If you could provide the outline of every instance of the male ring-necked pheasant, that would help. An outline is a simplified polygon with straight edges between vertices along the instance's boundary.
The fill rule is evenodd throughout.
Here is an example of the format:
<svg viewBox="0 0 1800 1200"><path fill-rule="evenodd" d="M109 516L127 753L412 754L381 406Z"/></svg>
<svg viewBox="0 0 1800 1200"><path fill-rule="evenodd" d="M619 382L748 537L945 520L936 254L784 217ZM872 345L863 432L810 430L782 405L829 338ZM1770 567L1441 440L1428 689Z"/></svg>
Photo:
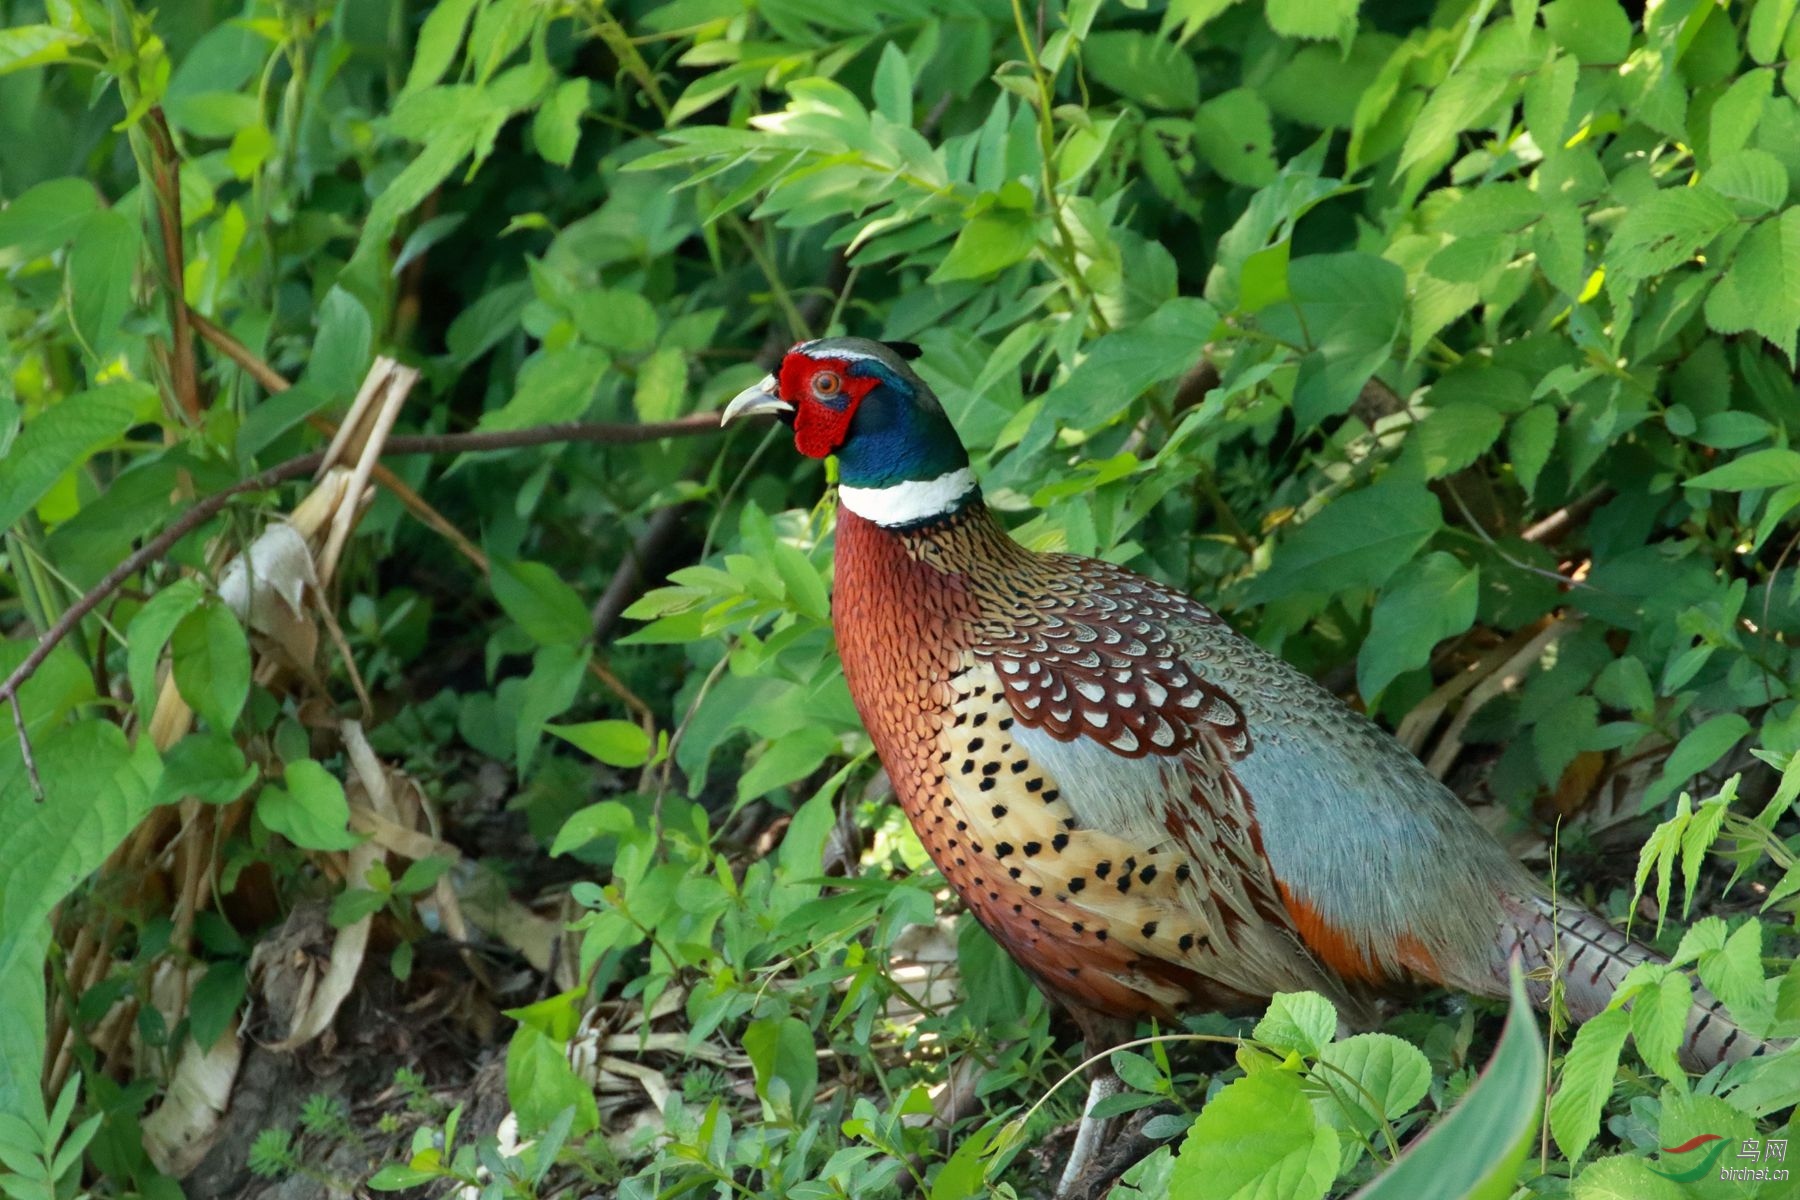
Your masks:
<svg viewBox="0 0 1800 1200"><path fill-rule="evenodd" d="M840 463L833 620L849 688L904 810L939 868L983 925L1052 998L1069 1007L1095 1054L1127 1038L1137 1017L1192 1008L1250 1010L1277 991L1317 990L1353 1020L1372 1021L1377 996L1431 983L1487 996L1505 995L1509 957L1519 954L1541 1004L1554 968L1577 1020L1600 1012L1627 969L1653 955L1586 910L1551 898L1415 757L1384 731L1183 594L1103 560L1028 551L1010 538L986 508L960 441L933 394L896 349L869 340L831 337L794 346L775 373L731 401L722 418L773 411L792 424L798 451ZM1701 992L1681 1053L1697 1069L1762 1048ZM1085 1120L1063 1182L1065 1189L1097 1145L1099 1124ZM1088 1107L1108 1090L1109 1072L1096 1078Z"/></svg>

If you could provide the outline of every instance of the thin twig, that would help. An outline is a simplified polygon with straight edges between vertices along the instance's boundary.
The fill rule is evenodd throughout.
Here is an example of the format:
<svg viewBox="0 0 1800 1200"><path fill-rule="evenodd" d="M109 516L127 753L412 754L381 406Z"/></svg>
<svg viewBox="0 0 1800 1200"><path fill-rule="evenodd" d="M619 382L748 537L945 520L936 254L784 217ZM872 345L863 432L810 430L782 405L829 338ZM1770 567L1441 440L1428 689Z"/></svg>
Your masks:
<svg viewBox="0 0 1800 1200"><path fill-rule="evenodd" d="M34 797L40 803L47 799L37 767L16 690L7 693L24 764Z"/></svg>

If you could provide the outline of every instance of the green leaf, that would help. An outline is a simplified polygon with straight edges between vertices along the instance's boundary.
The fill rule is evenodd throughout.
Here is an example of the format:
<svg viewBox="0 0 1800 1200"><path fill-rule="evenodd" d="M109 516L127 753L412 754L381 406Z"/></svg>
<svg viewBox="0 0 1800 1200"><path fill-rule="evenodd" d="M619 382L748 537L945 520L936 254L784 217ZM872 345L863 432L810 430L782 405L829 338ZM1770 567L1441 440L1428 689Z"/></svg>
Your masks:
<svg viewBox="0 0 1800 1200"><path fill-rule="evenodd" d="M1338 1163L1337 1136L1319 1121L1296 1072L1268 1069L1236 1079L1207 1101L1177 1154L1168 1192L1172 1196L1205 1196L1212 1200L1322 1200L1335 1177Z"/></svg>
<svg viewBox="0 0 1800 1200"><path fill-rule="evenodd" d="M1145 32L1116 30L1090 34L1081 47L1083 68L1105 86L1123 96L1153 109L1190 112L1199 104L1200 80L1193 57L1168 41Z"/></svg>
<svg viewBox="0 0 1800 1200"><path fill-rule="evenodd" d="M566 167L571 164L580 138L580 121L587 109L589 101L589 81L580 77L563 81L534 115L532 130L534 143L540 156L549 162Z"/></svg>
<svg viewBox="0 0 1800 1200"><path fill-rule="evenodd" d="M1449 158L1454 150L1456 138L1497 105L1512 84L1512 80L1503 73L1466 67L1448 78L1432 92L1408 130L1397 169L1403 173L1423 164L1435 164Z"/></svg>
<svg viewBox="0 0 1800 1200"><path fill-rule="evenodd" d="M521 1134L531 1134L549 1127L567 1109L573 1108L576 1116L573 1128L584 1134L600 1125L593 1087L577 1077L570 1063L566 1039L553 1038L537 1026L521 1021L508 1045L505 1070L507 1095L516 1113Z"/></svg>
<svg viewBox="0 0 1800 1200"><path fill-rule="evenodd" d="M1730 1008L1742 1014L1762 1012L1767 1006L1765 979L1762 967L1762 924L1751 918L1734 930L1720 949L1700 954L1697 970L1702 983Z"/></svg>
<svg viewBox="0 0 1800 1200"><path fill-rule="evenodd" d="M1759 449L1740 456L1727 463L1685 481L1685 486L1737 492L1800 483L1800 452L1783 447Z"/></svg>
<svg viewBox="0 0 1800 1200"><path fill-rule="evenodd" d="M128 629L128 676L140 721L148 723L157 698L156 669L162 653L178 624L203 602L205 594L197 580L190 578L180 580L152 596L133 619Z"/></svg>
<svg viewBox="0 0 1800 1200"><path fill-rule="evenodd" d="M514 726L515 761L520 778L524 778L534 757L547 721L565 712L578 695L591 655L591 648L565 643L539 646L534 654L532 671L519 687Z"/></svg>
<svg viewBox="0 0 1800 1200"><path fill-rule="evenodd" d="M88 216L77 231L68 258L71 320L86 346L99 357L106 358L122 336L121 326L131 305L131 290L141 248L141 237L137 225L115 209L103 209Z"/></svg>
<svg viewBox="0 0 1800 1200"><path fill-rule="evenodd" d="M1557 55L1549 65L1533 74L1526 84L1521 110L1526 126L1539 149L1548 156L1564 148L1568 135L1569 120L1579 76L1579 64L1571 55Z"/></svg>
<svg viewBox="0 0 1800 1200"><path fill-rule="evenodd" d="M1578 1160L1599 1131L1601 1113L1612 1092L1622 1047L1631 1026L1631 1015L1622 1008L1609 1008L1580 1026L1563 1063L1560 1079L1550 1105L1550 1129L1558 1147L1570 1161Z"/></svg>
<svg viewBox="0 0 1800 1200"><path fill-rule="evenodd" d="M230 610L217 599L209 599L181 619L170 637L173 676L181 697L219 733L229 733L249 695L252 660L244 630Z"/></svg>
<svg viewBox="0 0 1800 1200"><path fill-rule="evenodd" d="M680 349L666 346L655 350L639 365L634 396L634 407L639 420L646 422L660 422L680 416L685 407L688 372L686 357Z"/></svg>
<svg viewBox="0 0 1800 1200"><path fill-rule="evenodd" d="M546 725L546 729L601 762L618 768L634 768L644 765L649 759L652 747L649 736L640 726L628 721L608 719L569 725Z"/></svg>
<svg viewBox="0 0 1800 1200"><path fill-rule="evenodd" d="M1310 350L1302 360L1293 400L1296 419L1308 427L1349 409L1371 377L1389 359L1405 313L1405 274L1397 265L1370 254L1346 253L1307 256L1290 261L1288 273L1291 306L1273 306L1258 316L1271 331Z"/></svg>
<svg viewBox="0 0 1800 1200"><path fill-rule="evenodd" d="M1153 384L1177 378L1197 362L1218 325L1218 312L1204 301L1186 296L1166 301L1155 313L1133 326L1104 335L1068 376L1045 396L1040 412L1020 446L1025 453L1043 449L1065 424L1083 428L1112 419Z"/></svg>
<svg viewBox="0 0 1800 1200"><path fill-rule="evenodd" d="M1757 332L1783 351L1792 365L1796 360L1796 333L1800 328L1800 208L1789 208L1776 218L1761 221L1742 242L1733 257L1730 268L1708 296L1704 309L1708 325L1719 333Z"/></svg>
<svg viewBox="0 0 1800 1200"><path fill-rule="evenodd" d="M741 774L738 781L739 799L750 799L795 782L813 773L826 759L840 749L838 737L828 729L817 725L805 725L772 741L756 762Z"/></svg>
<svg viewBox="0 0 1800 1200"><path fill-rule="evenodd" d="M1797 0L1756 0L1747 31L1746 45L1753 59L1760 64L1767 65L1776 61L1796 8Z"/></svg>
<svg viewBox="0 0 1800 1200"><path fill-rule="evenodd" d="M1551 405L1538 405L1521 414L1510 423L1507 435L1508 454L1521 487L1529 494L1535 492L1536 483L1549 459L1554 446L1559 423L1557 410Z"/></svg>
<svg viewBox="0 0 1800 1200"><path fill-rule="evenodd" d="M1599 1160L1586 1167L1576 1179L1573 1188L1574 1200L1688 1200L1690 1193L1679 1184L1652 1169L1643 1158L1621 1155ZM1680 1160L1668 1159L1670 1165L1676 1165Z"/></svg>
<svg viewBox="0 0 1800 1200"><path fill-rule="evenodd" d="M1346 40L1355 32L1360 0L1266 0L1266 17L1270 27L1283 36L1319 40L1339 39Z"/></svg>
<svg viewBox="0 0 1800 1200"><path fill-rule="evenodd" d="M477 427L481 431L511 430L582 419L593 400L595 388L610 367L611 359L602 349L574 341L554 349L542 349L527 359L518 371L513 395L502 407L483 413Z"/></svg>
<svg viewBox="0 0 1800 1200"><path fill-rule="evenodd" d="M1686 1023L1693 1003L1692 988L1685 973L1679 970L1664 970L1660 979L1636 990L1630 1009L1633 1041L1645 1062L1667 1080L1686 1079L1676 1055L1686 1033Z"/></svg>
<svg viewBox="0 0 1800 1200"><path fill-rule="evenodd" d="M306 383L333 397L350 397L356 394L369 367L373 335L372 320L363 304L342 287L333 286L327 293L319 308L318 325L304 379Z"/></svg>
<svg viewBox="0 0 1800 1200"><path fill-rule="evenodd" d="M1030 214L1019 210L995 208L982 213L962 226L947 256L930 277L931 283L945 283L960 280L986 278L1029 257L1036 244L1035 226Z"/></svg>
<svg viewBox="0 0 1800 1200"><path fill-rule="evenodd" d="M1444 639L1467 631L1475 620L1479 590L1479 569L1464 565L1452 555L1439 550L1407 564L1386 584L1372 614L1370 633L1358 654L1357 679L1359 694L1372 701L1400 674L1426 665L1435 646Z"/></svg>
<svg viewBox="0 0 1800 1200"><path fill-rule="evenodd" d="M818 1070L812 1031L808 1025L792 1017L752 1021L745 1031L742 1043L755 1071L757 1094L779 1119L800 1119L809 1110L817 1090Z"/></svg>
<svg viewBox="0 0 1800 1200"><path fill-rule="evenodd" d="M1775 78L1775 72L1767 67L1759 67L1739 76L1715 103L1711 111L1709 153L1715 161L1743 149L1754 132L1762 116L1764 105L1772 94Z"/></svg>
<svg viewBox="0 0 1800 1200"><path fill-rule="evenodd" d="M1444 525L1438 500L1422 484L1385 481L1348 494L1323 508L1277 547L1272 566L1250 583L1244 602L1256 604L1290 595L1316 595L1381 586Z"/></svg>
<svg viewBox="0 0 1800 1200"><path fill-rule="evenodd" d="M1194 119L1195 147L1199 154L1217 173L1228 181L1248 187L1262 187L1273 181L1277 172L1272 121L1268 106L1257 92L1249 88L1237 88L1211 98L1201 105Z"/></svg>
<svg viewBox="0 0 1800 1200"><path fill-rule="evenodd" d="M36 184L0 209L0 248L16 248L20 257L29 261L58 248L73 238L87 219L99 208L99 197L92 182L79 178L58 178Z"/></svg>
<svg viewBox="0 0 1800 1200"><path fill-rule="evenodd" d="M45 963L56 925L51 913L71 892L105 861L151 810L159 765L147 737L135 752L111 719L84 719L34 738L35 758L46 798L35 798L20 756L0 754L0 829L6 830L5 853L10 864L29 864L30 870L9 869L0 888L0 1007L8 1016L0 1025L0 1113L43 1112L41 1073L45 1048Z"/></svg>
<svg viewBox="0 0 1800 1200"><path fill-rule="evenodd" d="M1335 1035L1337 1027L1337 1013L1332 1003L1323 996L1310 992L1278 993L1271 998L1267 1011L1255 1027L1254 1035L1257 1040L1282 1052L1296 1052L1316 1058Z"/></svg>
<svg viewBox="0 0 1800 1200"><path fill-rule="evenodd" d="M1684 735L1666 760L1660 779L1647 790L1645 804L1655 804L1680 785L1713 765L1750 732L1748 719L1737 713L1719 713Z"/></svg>
<svg viewBox="0 0 1800 1200"><path fill-rule="evenodd" d="M910 64L898 43L890 41L883 49L875 74L872 89L876 110L886 119L900 125L910 126L913 122L913 101L914 83Z"/></svg>
<svg viewBox="0 0 1800 1200"><path fill-rule="evenodd" d="M85 463L92 455L116 442L138 421L146 418L156 400L155 391L136 381L113 383L65 397L25 426L12 451L5 456L5 471L0 474L0 531L9 528L34 507L65 473Z"/></svg>
<svg viewBox="0 0 1800 1200"><path fill-rule="evenodd" d="M579 293L571 305L574 322L584 338L596 345L614 352L634 352L647 349L655 340L659 324L655 309L642 294L620 289L596 289Z"/></svg>
<svg viewBox="0 0 1800 1200"><path fill-rule="evenodd" d="M76 31L45 24L23 24L0 29L0 76L68 59L71 49L84 43L87 39Z"/></svg>
<svg viewBox="0 0 1800 1200"><path fill-rule="evenodd" d="M1604 255L1609 275L1634 280L1664 273L1693 260L1696 254L1737 219L1730 203L1707 186L1664 188L1630 206L1619 222Z"/></svg>
<svg viewBox="0 0 1800 1200"><path fill-rule="evenodd" d="M1469 401L1453 401L1434 409L1420 423L1415 436L1424 458L1427 479L1434 479L1463 470L1473 464L1498 438L1504 423L1502 415L1488 406Z"/></svg>
<svg viewBox="0 0 1800 1200"><path fill-rule="evenodd" d="M205 803L222 804L237 800L256 782L259 772L248 764L242 751L235 741L225 734L208 731L188 734L163 754L163 774L156 793L157 804L173 803L190 797Z"/></svg>
<svg viewBox="0 0 1800 1200"><path fill-rule="evenodd" d="M1622 65L1629 51L1632 35L1632 22L1617 0L1557 0L1541 7L1542 19L1556 45L1570 50L1582 64Z"/></svg>
<svg viewBox="0 0 1800 1200"><path fill-rule="evenodd" d="M1398 1121L1425 1097L1431 1085L1431 1065L1424 1053L1410 1043L1387 1033L1361 1033L1325 1046L1319 1056L1322 1062L1336 1068L1317 1071L1313 1077L1336 1097L1319 1105L1323 1113L1350 1111L1361 1115L1351 1126L1361 1133L1373 1133L1383 1120ZM1371 1095L1379 1111L1367 1111Z"/></svg>
<svg viewBox="0 0 1800 1200"><path fill-rule="evenodd" d="M343 787L323 766L311 759L287 763L284 780L286 788L268 787L258 796L255 815L271 830L285 837L299 848L317 850L347 850L359 845L362 839L348 829L349 810Z"/></svg>
<svg viewBox="0 0 1800 1200"><path fill-rule="evenodd" d="M1744 149L1718 160L1704 176L1706 184L1719 194L1734 202L1744 216L1761 216L1776 211L1786 202L1791 184L1781 161L1769 152L1758 149Z"/></svg>
<svg viewBox="0 0 1800 1200"><path fill-rule="evenodd" d="M438 83L453 60L461 44L470 15L478 0L443 0L431 8L421 26L403 91L413 93Z"/></svg>
<svg viewBox="0 0 1800 1200"><path fill-rule="evenodd" d="M535 641L542 645L573 644L585 641L591 632L590 616L579 597L551 568L541 563L494 558L490 563L489 579L496 599L508 616Z"/></svg>

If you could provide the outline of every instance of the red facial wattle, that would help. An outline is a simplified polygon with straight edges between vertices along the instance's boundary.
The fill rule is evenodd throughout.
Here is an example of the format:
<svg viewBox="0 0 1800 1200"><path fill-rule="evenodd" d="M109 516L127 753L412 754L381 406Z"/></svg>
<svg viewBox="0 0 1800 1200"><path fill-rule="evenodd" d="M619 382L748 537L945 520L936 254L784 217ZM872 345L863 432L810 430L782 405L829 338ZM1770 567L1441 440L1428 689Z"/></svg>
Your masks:
<svg viewBox="0 0 1800 1200"><path fill-rule="evenodd" d="M861 401L880 382L874 377L850 375L851 360L813 357L791 352L782 363L779 376L779 395L795 405L794 429L796 449L808 457L822 458L834 453L847 437L849 426ZM814 381L823 371L835 374L841 383L835 395L822 399L815 390Z"/></svg>

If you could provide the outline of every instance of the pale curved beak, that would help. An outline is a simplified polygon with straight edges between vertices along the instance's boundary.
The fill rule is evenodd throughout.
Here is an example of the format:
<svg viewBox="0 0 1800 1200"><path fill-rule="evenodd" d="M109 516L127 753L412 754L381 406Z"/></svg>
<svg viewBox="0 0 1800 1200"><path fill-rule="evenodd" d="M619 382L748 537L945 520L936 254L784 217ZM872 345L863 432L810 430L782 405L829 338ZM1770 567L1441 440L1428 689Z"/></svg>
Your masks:
<svg viewBox="0 0 1800 1200"><path fill-rule="evenodd" d="M764 413L784 413L793 411L794 406L779 397L777 376L770 374L758 383L742 391L730 401L721 414L721 425L727 424L739 417Z"/></svg>

